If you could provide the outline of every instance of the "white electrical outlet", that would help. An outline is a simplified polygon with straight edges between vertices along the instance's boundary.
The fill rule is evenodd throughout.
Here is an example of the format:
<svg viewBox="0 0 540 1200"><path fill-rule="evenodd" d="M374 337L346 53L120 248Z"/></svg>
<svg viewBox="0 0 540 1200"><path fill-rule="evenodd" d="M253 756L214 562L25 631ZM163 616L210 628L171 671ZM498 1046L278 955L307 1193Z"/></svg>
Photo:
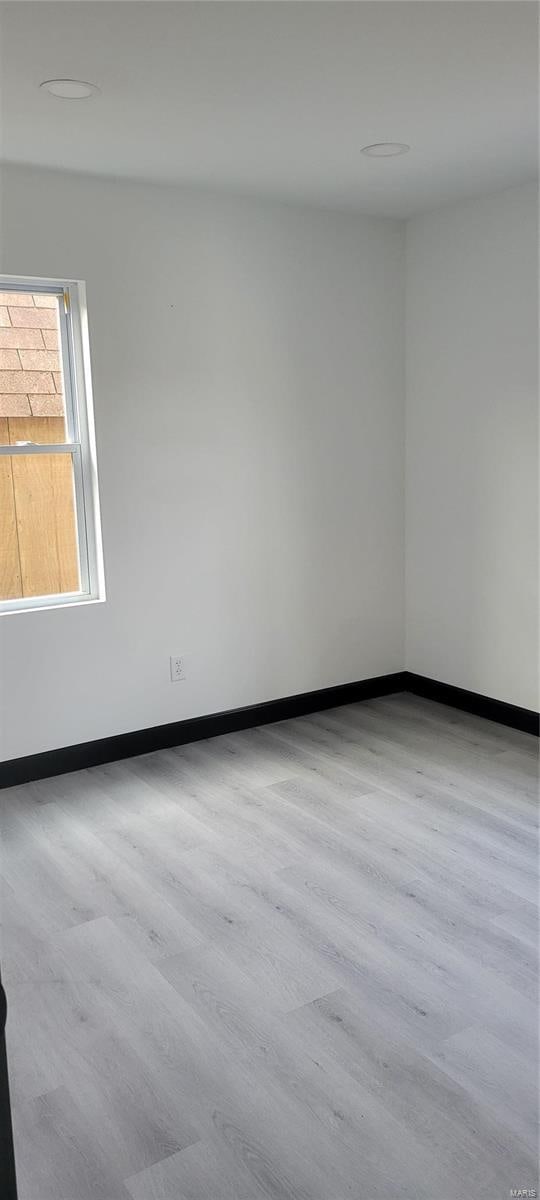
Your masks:
<svg viewBox="0 0 540 1200"><path fill-rule="evenodd" d="M172 682L178 682L186 679L185 668L185 662L183 656L170 656L170 676Z"/></svg>

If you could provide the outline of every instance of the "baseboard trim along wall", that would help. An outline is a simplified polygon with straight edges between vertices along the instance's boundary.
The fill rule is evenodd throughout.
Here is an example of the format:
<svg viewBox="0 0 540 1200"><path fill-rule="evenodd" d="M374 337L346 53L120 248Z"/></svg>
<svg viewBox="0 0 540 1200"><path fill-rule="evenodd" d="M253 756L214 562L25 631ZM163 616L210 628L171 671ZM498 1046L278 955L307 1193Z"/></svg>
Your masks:
<svg viewBox="0 0 540 1200"><path fill-rule="evenodd" d="M222 712L189 719L36 754L0 763L0 788L7 787L101 764L250 728L404 690L405 672L398 672L361 681L344 684Z"/></svg>
<svg viewBox="0 0 540 1200"><path fill-rule="evenodd" d="M444 683L413 673L405 672L405 690L412 693L516 729L538 736L540 732L540 716L537 712L478 694L456 686Z"/></svg>
<svg viewBox="0 0 540 1200"><path fill-rule="evenodd" d="M0 763L0 789L196 741L390 694L407 691L537 736L539 732L539 713L483 696L409 672L397 672L391 674L331 687L249 706L180 721L10 760Z"/></svg>

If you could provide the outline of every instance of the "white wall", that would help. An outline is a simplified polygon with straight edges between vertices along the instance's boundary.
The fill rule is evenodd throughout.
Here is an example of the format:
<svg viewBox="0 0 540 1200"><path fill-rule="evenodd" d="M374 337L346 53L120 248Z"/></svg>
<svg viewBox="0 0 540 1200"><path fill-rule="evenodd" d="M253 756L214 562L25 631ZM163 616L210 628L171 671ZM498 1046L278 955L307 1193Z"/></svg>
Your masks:
<svg viewBox="0 0 540 1200"><path fill-rule="evenodd" d="M2 617L0 621L4 708L1 757L7 758L403 668L403 228L391 221L24 169L5 168L2 195L2 271L87 280L108 598L106 604ZM187 654L187 682L169 683L169 654Z"/></svg>
<svg viewBox="0 0 540 1200"><path fill-rule="evenodd" d="M538 620L537 260L536 189L531 185L415 218L407 227L407 538L407 669L525 707L538 708L537 624Z"/></svg>

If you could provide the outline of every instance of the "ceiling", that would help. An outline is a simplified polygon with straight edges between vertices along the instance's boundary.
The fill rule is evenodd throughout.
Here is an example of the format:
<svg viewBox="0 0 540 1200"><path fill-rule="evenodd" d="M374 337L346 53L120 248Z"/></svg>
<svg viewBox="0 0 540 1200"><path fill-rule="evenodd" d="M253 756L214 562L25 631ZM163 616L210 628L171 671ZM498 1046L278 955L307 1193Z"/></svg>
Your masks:
<svg viewBox="0 0 540 1200"><path fill-rule="evenodd" d="M2 156L4 160L132 178L224 188L402 217L461 198L499 189L535 177L537 154L537 6L533 2L476 0L400 0L215 2L58 2L15 2L1 4L2 50ZM53 77L71 77L98 83L102 94L87 101L63 102L39 90L40 81ZM363 145L387 140L410 143L411 153L392 159L370 159L359 152Z"/></svg>

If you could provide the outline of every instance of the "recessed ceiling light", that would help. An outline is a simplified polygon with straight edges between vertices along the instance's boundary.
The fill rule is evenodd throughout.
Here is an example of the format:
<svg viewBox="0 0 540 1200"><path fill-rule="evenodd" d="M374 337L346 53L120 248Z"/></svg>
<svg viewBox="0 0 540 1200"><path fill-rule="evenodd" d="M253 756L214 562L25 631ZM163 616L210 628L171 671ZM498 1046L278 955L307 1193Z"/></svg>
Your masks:
<svg viewBox="0 0 540 1200"><path fill-rule="evenodd" d="M56 97L68 100L79 100L88 98L94 94L99 92L99 88L94 84L83 81L68 79L55 79L42 82L40 87Z"/></svg>
<svg viewBox="0 0 540 1200"><path fill-rule="evenodd" d="M388 157L401 155L407 153L411 147L407 144L395 142L382 142L363 147L361 151L365 155L373 157Z"/></svg>

